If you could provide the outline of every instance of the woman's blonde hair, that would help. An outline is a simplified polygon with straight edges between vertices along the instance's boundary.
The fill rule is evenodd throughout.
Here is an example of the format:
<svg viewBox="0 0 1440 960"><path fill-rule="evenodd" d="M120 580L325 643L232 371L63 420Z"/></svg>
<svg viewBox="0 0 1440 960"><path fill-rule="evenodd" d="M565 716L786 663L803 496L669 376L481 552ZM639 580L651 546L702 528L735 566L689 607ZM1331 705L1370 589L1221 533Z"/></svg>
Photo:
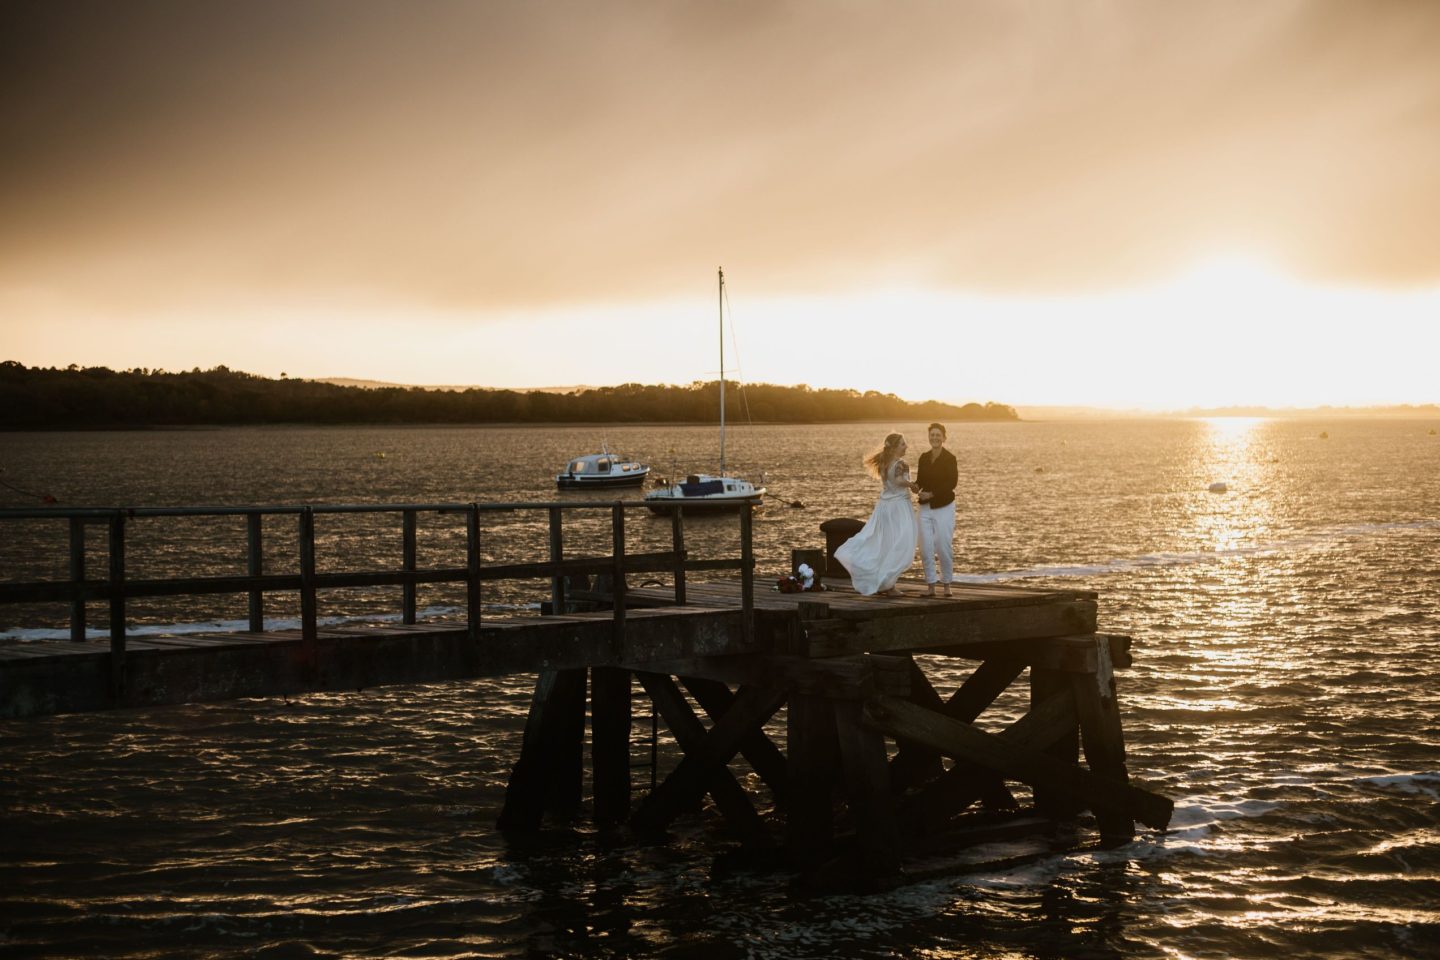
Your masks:
<svg viewBox="0 0 1440 960"><path fill-rule="evenodd" d="M866 457L864 463L868 470L878 478L883 478L886 471L892 462L898 458L898 451L905 439L902 433L892 433L886 436L883 446Z"/></svg>

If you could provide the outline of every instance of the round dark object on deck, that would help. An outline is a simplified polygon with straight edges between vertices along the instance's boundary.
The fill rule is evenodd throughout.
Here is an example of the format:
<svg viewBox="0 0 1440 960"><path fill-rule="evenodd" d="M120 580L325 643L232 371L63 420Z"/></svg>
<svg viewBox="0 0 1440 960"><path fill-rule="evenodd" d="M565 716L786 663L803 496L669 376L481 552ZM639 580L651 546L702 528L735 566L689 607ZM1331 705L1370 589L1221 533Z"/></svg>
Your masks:
<svg viewBox="0 0 1440 960"><path fill-rule="evenodd" d="M826 561L825 576L850 578L850 572L838 561L834 557L834 550L864 528L864 522L850 518L835 518L822 522L819 526L826 539Z"/></svg>

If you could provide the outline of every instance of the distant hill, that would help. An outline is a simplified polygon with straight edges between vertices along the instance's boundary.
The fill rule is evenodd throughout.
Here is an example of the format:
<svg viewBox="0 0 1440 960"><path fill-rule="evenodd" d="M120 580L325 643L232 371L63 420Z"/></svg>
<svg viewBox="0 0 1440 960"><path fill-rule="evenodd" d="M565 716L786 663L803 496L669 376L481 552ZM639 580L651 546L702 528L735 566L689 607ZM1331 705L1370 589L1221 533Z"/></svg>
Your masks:
<svg viewBox="0 0 1440 960"><path fill-rule="evenodd" d="M311 378L311 382L366 389L396 388L401 389L419 389L454 392L476 389L495 389L474 385L427 385L407 384L351 378L337 377L333 378ZM546 386L521 388L521 392L568 393L598 388L588 385L572 385L568 386Z"/></svg>
<svg viewBox="0 0 1440 960"><path fill-rule="evenodd" d="M185 372L140 369L117 371L104 367L30 368L13 361L0 362L0 429L22 429L237 424L319 423L330 424L425 423L444 424L601 422L711 423L719 418L719 381L674 385L629 384L553 391L346 385L301 379L269 379L223 367ZM1019 419L1013 407L997 403L953 405L935 401L913 402L880 392L753 384L743 387L727 383L726 404L735 416L746 410L754 422L947 421Z"/></svg>

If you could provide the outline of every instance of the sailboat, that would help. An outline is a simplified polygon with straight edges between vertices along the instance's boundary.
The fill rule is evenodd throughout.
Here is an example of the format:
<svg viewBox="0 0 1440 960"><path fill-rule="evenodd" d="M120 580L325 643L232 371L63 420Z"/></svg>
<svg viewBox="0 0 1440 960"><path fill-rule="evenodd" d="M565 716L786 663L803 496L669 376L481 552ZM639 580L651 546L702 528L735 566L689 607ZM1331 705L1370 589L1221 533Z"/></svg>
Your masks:
<svg viewBox="0 0 1440 960"><path fill-rule="evenodd" d="M667 513L679 508L687 512L737 510L747 503L759 506L767 490L744 479L728 476L725 469L725 416L724 325L725 292L723 268L718 270L720 342L720 458L718 474L690 474L685 481L645 494L645 503L654 513Z"/></svg>

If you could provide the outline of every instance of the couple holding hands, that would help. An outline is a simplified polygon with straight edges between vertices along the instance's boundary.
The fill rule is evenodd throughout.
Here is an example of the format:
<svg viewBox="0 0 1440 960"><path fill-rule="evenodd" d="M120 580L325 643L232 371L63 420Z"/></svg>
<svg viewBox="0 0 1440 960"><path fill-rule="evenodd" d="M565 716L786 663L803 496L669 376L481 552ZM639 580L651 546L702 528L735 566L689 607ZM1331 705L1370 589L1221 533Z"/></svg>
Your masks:
<svg viewBox="0 0 1440 960"><path fill-rule="evenodd" d="M929 449L920 455L917 473L913 480L904 456L907 448L904 436L896 432L886 436L883 447L866 458L865 464L882 482L882 491L871 516L860 531L835 550L834 557L850 571L854 588L861 594L904 595L896 586L899 576L912 565L918 538L929 596L935 596L937 581L943 586L944 596L950 596L953 573L952 544L955 520L955 491L958 481L958 466L954 455L945 448L946 428L937 422L928 426ZM919 522L910 499L912 493L919 495Z"/></svg>

